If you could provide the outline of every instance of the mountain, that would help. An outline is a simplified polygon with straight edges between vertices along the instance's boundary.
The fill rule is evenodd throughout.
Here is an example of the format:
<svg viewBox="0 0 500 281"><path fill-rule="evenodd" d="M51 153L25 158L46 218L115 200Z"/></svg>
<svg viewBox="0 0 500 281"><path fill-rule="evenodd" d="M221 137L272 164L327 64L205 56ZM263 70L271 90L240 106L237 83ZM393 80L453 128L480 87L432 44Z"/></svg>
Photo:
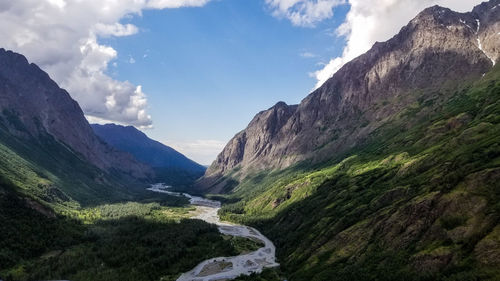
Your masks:
<svg viewBox="0 0 500 281"><path fill-rule="evenodd" d="M193 268L201 261L212 256L234 256L245 250L258 247L256 242L228 239L220 233L215 225L199 220L191 220L191 209L187 198L147 191L154 172L150 166L137 161L131 154L117 150L100 139L92 130L78 104L45 73L21 55L0 48L0 280L10 281L31 280L85 280L89 281L126 280L146 281L151 280L176 280L180 274Z"/></svg>
<svg viewBox="0 0 500 281"><path fill-rule="evenodd" d="M232 139L198 183L199 188L224 202L220 215L226 220L255 226L275 243L281 271L287 280L297 281L378 280L500 280L500 195L498 182L500 178L500 67L498 63L500 53L500 0L492 0L476 7L470 13L459 13L437 6L424 10L389 41L375 44L371 50L347 64L322 86L308 96L298 106L290 106L281 102L257 115L246 128Z"/></svg>
<svg viewBox="0 0 500 281"><path fill-rule="evenodd" d="M148 181L153 175L151 168L136 161L130 154L119 151L106 144L95 135L78 104L43 71L34 64L30 64L24 56L0 48L0 151L2 155L0 159L0 173L11 181L21 186L26 194L37 197L46 203L65 202L76 200L81 202L94 201L99 198L128 197L128 188L141 181Z"/></svg>
<svg viewBox="0 0 500 281"><path fill-rule="evenodd" d="M451 94L460 81L474 81L490 70L499 57L500 38L498 34L500 9L496 9L499 1L491 1L478 6L470 13L459 13L437 6L429 8L422 12L389 41L375 44L368 52L348 63L323 85L308 96L298 105L288 106L281 102L268 110L257 114L246 129L236 135L228 144L207 171L205 177L198 183L201 188L217 192L227 189L249 174L265 170L282 169L306 160L316 163L328 160L334 155L342 153L357 145L378 128L394 118L397 113L422 101L437 102L447 99L449 95L445 93L439 96L432 95L435 89L448 89Z"/></svg>
<svg viewBox="0 0 500 281"><path fill-rule="evenodd" d="M155 169L157 179L161 181L165 181L169 184L176 184L183 183L187 184L201 177L204 173L206 168L189 159L172 148L149 138L142 132L131 126L123 126L112 124L101 125L95 124L91 124L92 128L99 137L111 146L119 150L127 152L133 155L137 160L150 166Z"/></svg>

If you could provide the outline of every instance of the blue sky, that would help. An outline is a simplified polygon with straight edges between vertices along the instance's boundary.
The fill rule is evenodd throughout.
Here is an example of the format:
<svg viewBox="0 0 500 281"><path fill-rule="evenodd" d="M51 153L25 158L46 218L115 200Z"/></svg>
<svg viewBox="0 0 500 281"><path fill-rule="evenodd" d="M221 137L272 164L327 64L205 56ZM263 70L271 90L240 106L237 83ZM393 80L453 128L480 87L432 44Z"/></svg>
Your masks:
<svg viewBox="0 0 500 281"><path fill-rule="evenodd" d="M118 56L108 71L111 76L119 80L127 80L137 85L142 85L142 89L147 95L149 107L148 112L152 115L154 128L144 131L153 138L183 150L183 143L199 143L212 140L211 144L224 144L239 131L243 129L257 112L269 108L277 102L297 103L307 95L317 82L309 73L317 70L332 57L340 56L345 43L343 39L333 36L332 31L343 22L348 6L336 9L334 18L323 22L314 27L294 27L289 21L271 16L263 1L223 0L208 3L204 7L157 10L149 10L121 22L134 24L140 31L133 35L100 40L105 44L111 46L118 52ZM208 164L216 157L212 151L198 155L184 151L203 164Z"/></svg>

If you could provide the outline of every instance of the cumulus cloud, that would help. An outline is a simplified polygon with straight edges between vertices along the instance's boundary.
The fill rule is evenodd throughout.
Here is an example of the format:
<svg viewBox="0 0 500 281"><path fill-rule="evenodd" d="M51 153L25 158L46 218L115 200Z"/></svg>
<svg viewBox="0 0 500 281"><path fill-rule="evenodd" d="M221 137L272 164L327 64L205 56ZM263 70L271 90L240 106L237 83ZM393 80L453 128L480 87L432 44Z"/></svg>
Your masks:
<svg viewBox="0 0 500 281"><path fill-rule="evenodd" d="M209 165L215 160L217 156L223 149L227 142L215 140L197 140L193 141L165 141L164 143L169 146L177 150L191 159L201 164L205 165Z"/></svg>
<svg viewBox="0 0 500 281"><path fill-rule="evenodd" d="M421 11L426 8L435 5L440 5L457 11L464 12L469 11L476 5L484 0L470 0L466 1L452 0L423 0L419 1L411 0L347 0L351 7L345 21L336 31L336 36L345 36L347 44L344 49L341 57L333 58L321 69L311 74L317 79L316 88L320 86L336 72L346 63L369 50L375 42L388 40Z"/></svg>
<svg viewBox="0 0 500 281"><path fill-rule="evenodd" d="M113 65L118 54L113 48L100 43L98 38L127 36L138 33L139 29L131 24L123 24L119 22L128 15L139 14L145 9L160 9L205 5L210 0L119 0L17 0L0 2L0 46L26 55L29 60L36 63L43 69L60 85L64 88L78 101L88 118L100 119L143 127L149 127L152 123L151 117L147 112L147 98L140 85L134 85L127 81L119 81L107 76L108 65Z"/></svg>
<svg viewBox="0 0 500 281"><path fill-rule="evenodd" d="M272 11L273 16L280 18L286 18L291 21L293 25L300 26L312 27L319 22L325 19L331 18L333 15L333 8L341 4L345 3L345 0L265 0L266 4Z"/></svg>

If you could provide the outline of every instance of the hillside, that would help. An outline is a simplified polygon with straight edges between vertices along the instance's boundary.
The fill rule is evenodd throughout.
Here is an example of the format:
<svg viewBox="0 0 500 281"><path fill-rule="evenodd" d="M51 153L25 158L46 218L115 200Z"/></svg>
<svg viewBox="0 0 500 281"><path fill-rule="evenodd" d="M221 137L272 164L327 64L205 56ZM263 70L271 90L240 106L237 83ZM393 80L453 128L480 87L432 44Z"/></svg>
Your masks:
<svg viewBox="0 0 500 281"><path fill-rule="evenodd" d="M78 104L45 73L34 64L30 64L23 55L0 49L0 143L0 175L20 187L19 191L50 206L66 208L84 204L94 204L104 200L123 199L130 199L153 174L151 168L134 160L132 156L114 149L103 142L94 134Z"/></svg>
<svg viewBox="0 0 500 281"><path fill-rule="evenodd" d="M276 243L282 269L291 280L498 280L500 264L500 217L498 180L500 176L500 69L498 66L481 80L458 90L448 102L433 106L421 106L404 111L394 120L374 132L367 141L324 164L314 166L303 164L269 174L261 173L247 178L239 184L235 192L224 196L227 203L221 211L223 218L233 221L250 224L260 229Z"/></svg>
<svg viewBox="0 0 500 281"><path fill-rule="evenodd" d="M91 124L92 128L97 136L116 149L130 153L140 162L150 166L156 171L155 180L165 182L170 185L186 184L190 184L203 175L206 168L188 158L170 147L149 138L142 132L131 126L123 126L112 124L101 125L95 124Z"/></svg>
<svg viewBox="0 0 500 281"><path fill-rule="evenodd" d="M282 270L289 280L500 280L500 217L498 180L500 175L500 68L496 63L499 55L500 10L495 8L500 2L495 0L482 4L469 13L462 14L440 7L432 7L422 12L389 41L375 44L370 51L347 64L321 87L295 107L281 103L257 115L245 130L235 136L207 172L197 187L218 194L212 196L226 202L220 213L224 219L256 226L276 244Z"/></svg>
<svg viewBox="0 0 500 281"><path fill-rule="evenodd" d="M30 140L35 140L46 137L52 138L72 150L77 156L99 168L108 171L115 170L139 178L147 178L150 172L148 168L134 161L130 155L114 150L100 141L93 132L78 104L44 72L34 64L30 64L24 56L0 48L0 76L1 82L0 87L0 109L3 125L7 132L21 141Z"/></svg>

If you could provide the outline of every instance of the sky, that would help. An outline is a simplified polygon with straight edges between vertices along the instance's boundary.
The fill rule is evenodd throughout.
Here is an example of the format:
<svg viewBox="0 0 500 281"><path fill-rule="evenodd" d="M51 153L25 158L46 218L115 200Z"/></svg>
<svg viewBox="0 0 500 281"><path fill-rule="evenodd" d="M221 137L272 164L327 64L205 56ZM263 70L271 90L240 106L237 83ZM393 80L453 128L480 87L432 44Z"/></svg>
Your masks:
<svg viewBox="0 0 500 281"><path fill-rule="evenodd" d="M44 70L80 104L89 122L112 123L137 126L150 137L173 147L199 163L208 165L236 133L244 129L256 113L272 106L279 101L295 105L335 73L345 63L368 50L377 41L385 41L394 35L424 8L437 4L463 12L470 10L482 0L193 0L0 0L0 47L21 53Z"/></svg>

